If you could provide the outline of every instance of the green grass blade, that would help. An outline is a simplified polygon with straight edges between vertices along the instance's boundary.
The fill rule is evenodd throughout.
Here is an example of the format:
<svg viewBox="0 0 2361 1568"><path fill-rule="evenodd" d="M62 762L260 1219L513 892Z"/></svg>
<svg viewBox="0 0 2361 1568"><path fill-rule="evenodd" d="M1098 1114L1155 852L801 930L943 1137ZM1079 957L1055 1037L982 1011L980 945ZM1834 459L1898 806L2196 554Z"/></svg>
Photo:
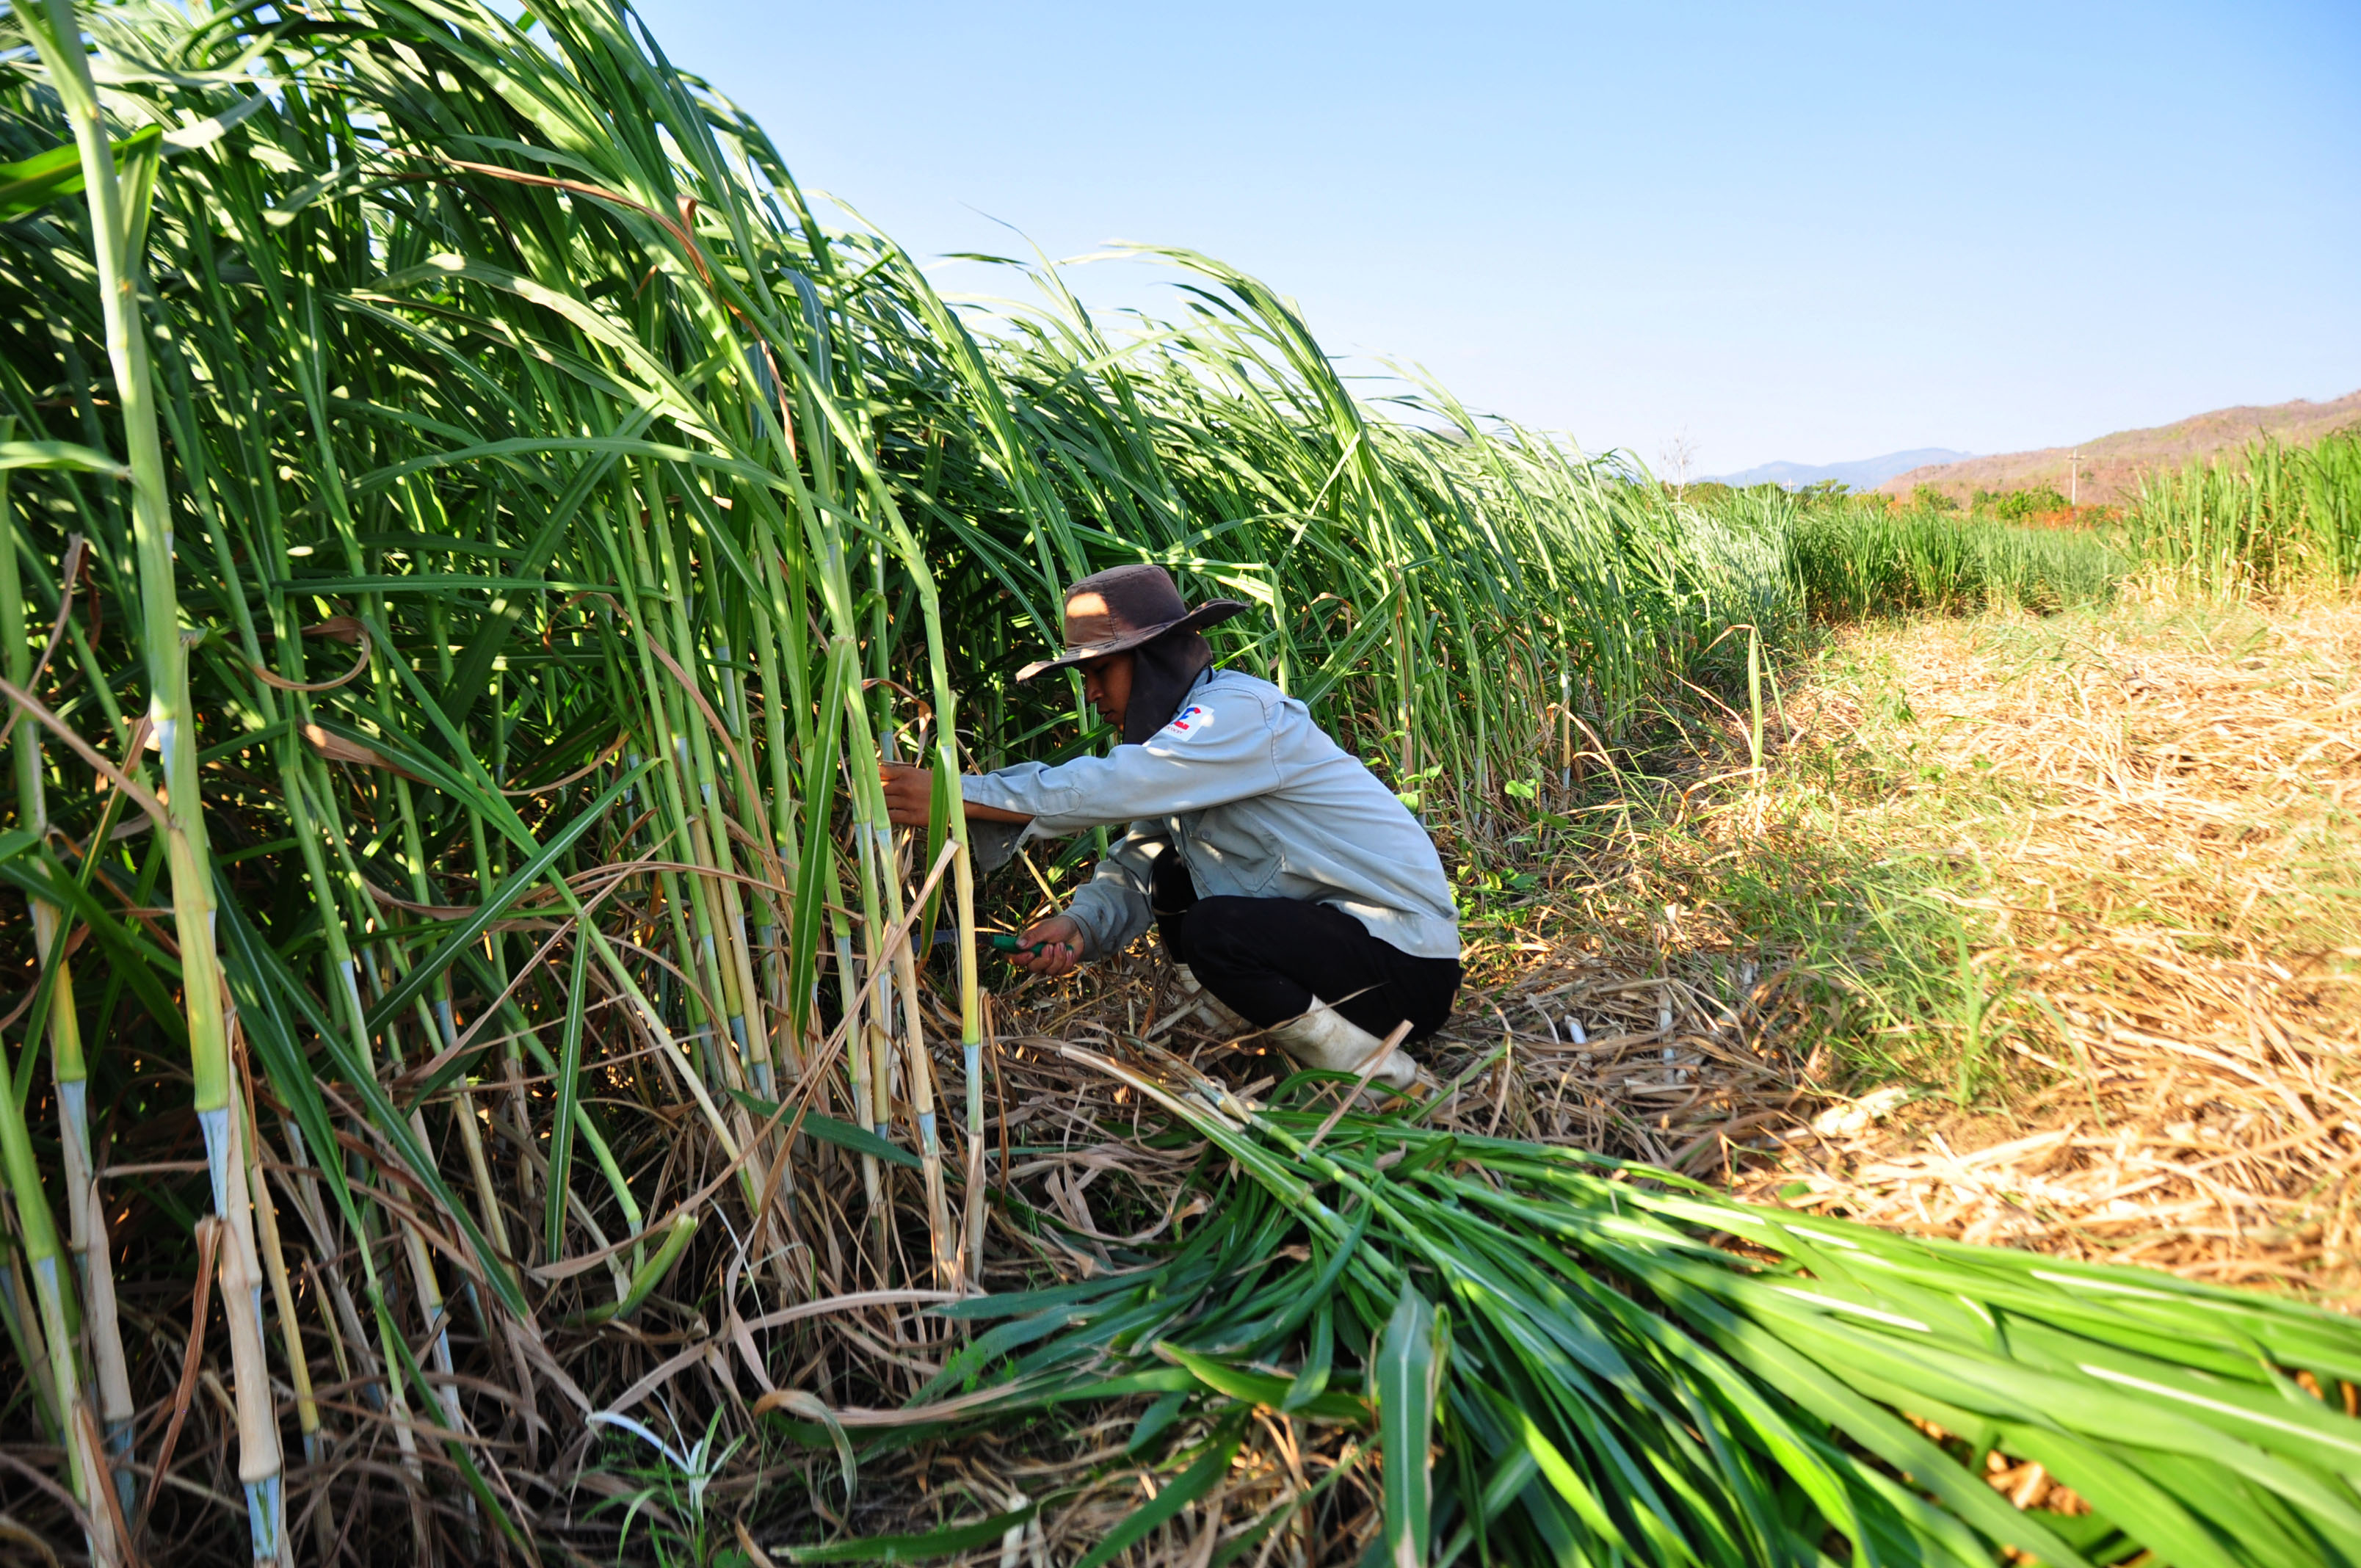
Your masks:
<svg viewBox="0 0 2361 1568"><path fill-rule="evenodd" d="M1432 1514L1430 1449L1435 1417L1436 1399L1449 1342L1448 1325L1416 1289L1405 1285L1385 1329L1374 1366L1380 1447L1384 1464L1384 1519L1381 1538L1389 1568L1422 1568L1427 1560Z"/></svg>

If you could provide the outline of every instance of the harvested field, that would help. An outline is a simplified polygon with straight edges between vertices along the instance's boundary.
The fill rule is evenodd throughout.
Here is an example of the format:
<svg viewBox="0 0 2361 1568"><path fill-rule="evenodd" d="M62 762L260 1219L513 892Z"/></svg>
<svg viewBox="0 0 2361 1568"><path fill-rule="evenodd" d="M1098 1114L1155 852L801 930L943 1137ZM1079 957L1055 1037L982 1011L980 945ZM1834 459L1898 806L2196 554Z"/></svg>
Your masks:
<svg viewBox="0 0 2361 1568"><path fill-rule="evenodd" d="M1982 775L1990 790L2025 792L2024 807L1967 814L1938 847L1972 866L1977 887L1961 900L1990 933L1973 957L1993 1006L1987 1047L2007 1049L2030 1090L1993 1107L1914 1106L1884 1123L1839 1115L1793 1142L1783 1170L1806 1184L1806 1203L1916 1230L2169 1268L2196 1277L2290 1285L2348 1299L2356 1286L2352 1209L2361 1128L2354 1061L2361 1038L2361 950L2351 873L2361 859L2361 614L2342 605L2262 615L2150 608L2078 623L1930 623L1858 635L1855 646L1884 656L1915 718L1905 733L1926 767ZM1806 712L1837 730L1858 718L1864 693L1828 687Z"/></svg>

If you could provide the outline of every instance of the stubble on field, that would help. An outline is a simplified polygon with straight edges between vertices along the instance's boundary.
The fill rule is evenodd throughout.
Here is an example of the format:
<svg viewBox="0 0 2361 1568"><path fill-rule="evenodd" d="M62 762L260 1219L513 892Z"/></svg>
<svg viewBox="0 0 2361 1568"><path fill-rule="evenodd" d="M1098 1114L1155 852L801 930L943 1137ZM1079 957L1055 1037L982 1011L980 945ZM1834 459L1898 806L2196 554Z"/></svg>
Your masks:
<svg viewBox="0 0 2361 1568"><path fill-rule="evenodd" d="M2215 1281L2291 1286L2342 1298L2356 1287L2353 1198L2361 1122L2353 1060L2361 1038L2361 612L2349 605L2231 611L2163 604L2059 620L1928 623L1856 638L1853 652L1877 660L1909 717L1877 738L1916 760L1920 779L1883 809L1906 823L1915 792L1931 795L1929 850L1952 855L1961 874L1945 890L1975 934L1969 959L1985 1011L1976 1047L2001 1067L1999 1092L1884 1121L1839 1112L1825 1136L1795 1141L1778 1176L1752 1186L1804 1190L1791 1200L1914 1230L2155 1266ZM1831 685L1819 707L1839 727L1868 689ZM1980 779L1985 804L1945 785L1960 776Z"/></svg>

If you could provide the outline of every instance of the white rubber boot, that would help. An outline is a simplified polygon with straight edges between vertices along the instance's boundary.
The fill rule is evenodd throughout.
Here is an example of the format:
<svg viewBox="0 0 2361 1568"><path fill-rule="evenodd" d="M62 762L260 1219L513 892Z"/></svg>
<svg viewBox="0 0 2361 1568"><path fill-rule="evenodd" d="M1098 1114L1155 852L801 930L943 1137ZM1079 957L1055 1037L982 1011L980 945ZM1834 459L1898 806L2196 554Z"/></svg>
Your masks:
<svg viewBox="0 0 2361 1568"><path fill-rule="evenodd" d="M1255 1032L1256 1026L1203 987L1188 964L1177 964L1175 968L1181 996L1175 1020L1193 1013L1216 1031L1232 1037Z"/></svg>
<svg viewBox="0 0 2361 1568"><path fill-rule="evenodd" d="M1367 1069L1372 1058L1384 1050L1384 1040L1357 1026L1316 996L1305 1014L1271 1027L1268 1036L1301 1066L1358 1076ZM1420 1067L1399 1045L1385 1056L1371 1080L1407 1090L1420 1080Z"/></svg>

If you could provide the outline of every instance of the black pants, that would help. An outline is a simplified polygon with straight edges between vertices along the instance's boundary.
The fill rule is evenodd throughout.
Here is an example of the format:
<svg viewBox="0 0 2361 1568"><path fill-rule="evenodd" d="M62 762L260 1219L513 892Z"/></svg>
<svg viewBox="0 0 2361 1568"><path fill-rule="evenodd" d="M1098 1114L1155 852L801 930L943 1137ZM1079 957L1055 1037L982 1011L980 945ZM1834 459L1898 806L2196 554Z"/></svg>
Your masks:
<svg viewBox="0 0 2361 1568"><path fill-rule="evenodd" d="M1458 959L1413 957L1370 933L1356 918L1333 907L1287 898L1201 897L1177 856L1166 851L1156 858L1153 905L1162 942L1175 961L1188 964L1205 989L1259 1027L1268 1027L1307 1012L1315 995L1362 1028L1382 1038L1406 1018L1411 1024L1410 1041L1432 1035L1447 1018L1463 974Z"/></svg>

